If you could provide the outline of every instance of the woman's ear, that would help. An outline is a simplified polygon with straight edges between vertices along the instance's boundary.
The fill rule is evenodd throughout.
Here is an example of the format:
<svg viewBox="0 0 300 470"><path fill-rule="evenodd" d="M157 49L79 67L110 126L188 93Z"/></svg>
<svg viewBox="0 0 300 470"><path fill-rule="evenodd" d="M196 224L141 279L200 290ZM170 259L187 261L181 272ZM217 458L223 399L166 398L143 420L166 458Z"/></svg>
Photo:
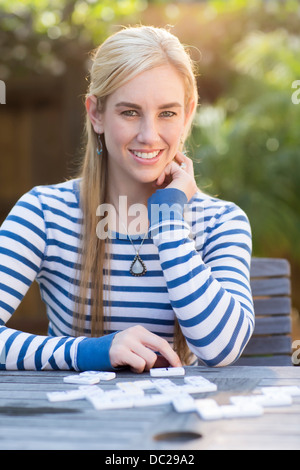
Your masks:
<svg viewBox="0 0 300 470"><path fill-rule="evenodd" d="M185 126L187 126L190 122L191 118L193 117L196 105L196 104L195 100L190 100L189 104L188 104L185 116Z"/></svg>
<svg viewBox="0 0 300 470"><path fill-rule="evenodd" d="M195 100L190 100L186 109L184 124L184 127L182 135L184 142L187 137L191 128L192 122L195 112L196 104Z"/></svg>
<svg viewBox="0 0 300 470"><path fill-rule="evenodd" d="M90 120L95 132L98 134L102 134L104 132L103 127L102 120L103 122L102 115L98 108L98 104L97 97L94 95L90 95L86 98L85 107L86 105L86 110Z"/></svg>

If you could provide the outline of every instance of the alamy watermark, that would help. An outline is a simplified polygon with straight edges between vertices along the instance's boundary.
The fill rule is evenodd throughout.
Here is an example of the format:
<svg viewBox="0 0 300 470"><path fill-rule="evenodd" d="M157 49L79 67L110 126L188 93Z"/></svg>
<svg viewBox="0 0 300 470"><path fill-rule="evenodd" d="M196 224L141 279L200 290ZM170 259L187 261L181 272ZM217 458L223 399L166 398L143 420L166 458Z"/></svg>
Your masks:
<svg viewBox="0 0 300 470"><path fill-rule="evenodd" d="M6 86L4 81L0 80L0 104L6 104Z"/></svg>
<svg viewBox="0 0 300 470"><path fill-rule="evenodd" d="M159 234L162 239L178 239L181 232L185 239L187 230L198 235L203 234L204 214L204 208L197 206L191 208L189 204L182 205L176 202L172 203L151 204L150 209L144 204L140 203L133 204L128 206L127 195L119 196L118 207L116 208L113 204L106 203L99 205L96 212L96 216L101 218L96 227L96 231L98 238L102 240L120 238L127 239L129 234L134 234L134 238L142 236L147 233L149 238ZM150 231L148 234L148 216L151 221ZM127 224L127 218L131 222Z"/></svg>
<svg viewBox="0 0 300 470"><path fill-rule="evenodd" d="M300 80L296 80L292 82L292 88L295 89L297 90L293 92L291 98L293 104L299 104L300 102Z"/></svg>
<svg viewBox="0 0 300 470"><path fill-rule="evenodd" d="M300 365L300 340L294 340L292 344L292 348L295 350L292 354L292 363L295 365Z"/></svg>

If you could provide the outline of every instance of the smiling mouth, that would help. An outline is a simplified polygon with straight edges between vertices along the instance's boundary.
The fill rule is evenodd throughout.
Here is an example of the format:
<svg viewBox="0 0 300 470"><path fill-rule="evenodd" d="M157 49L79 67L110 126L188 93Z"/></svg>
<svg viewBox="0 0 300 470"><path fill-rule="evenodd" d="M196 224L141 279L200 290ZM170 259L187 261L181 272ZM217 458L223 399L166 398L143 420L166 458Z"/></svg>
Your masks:
<svg viewBox="0 0 300 470"><path fill-rule="evenodd" d="M151 151L141 151L131 150L133 149L129 150L137 157L142 159L149 160L156 158L159 154L160 154L161 150Z"/></svg>

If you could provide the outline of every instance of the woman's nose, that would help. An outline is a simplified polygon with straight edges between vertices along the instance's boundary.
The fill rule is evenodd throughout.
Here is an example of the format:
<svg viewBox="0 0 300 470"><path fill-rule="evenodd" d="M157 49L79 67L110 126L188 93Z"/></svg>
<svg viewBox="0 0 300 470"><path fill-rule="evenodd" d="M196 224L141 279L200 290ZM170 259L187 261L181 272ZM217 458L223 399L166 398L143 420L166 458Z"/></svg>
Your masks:
<svg viewBox="0 0 300 470"><path fill-rule="evenodd" d="M152 146L160 141L158 129L154 119L149 117L141 120L138 134L137 138L138 142L149 145L153 145Z"/></svg>

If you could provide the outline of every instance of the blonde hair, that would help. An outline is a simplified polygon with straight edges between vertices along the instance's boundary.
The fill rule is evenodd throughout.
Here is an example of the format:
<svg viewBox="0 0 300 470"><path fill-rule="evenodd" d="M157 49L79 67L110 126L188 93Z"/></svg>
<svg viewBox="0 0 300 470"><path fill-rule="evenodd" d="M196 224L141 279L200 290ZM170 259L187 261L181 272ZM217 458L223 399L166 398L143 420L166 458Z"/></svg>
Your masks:
<svg viewBox="0 0 300 470"><path fill-rule="evenodd" d="M187 113L190 101L198 102L197 88L193 62L178 38L165 29L147 26L125 28L109 37L105 42L96 49L93 58L93 63L90 73L90 83L87 95L96 95L100 112L104 111L107 97L124 84L143 72L159 66L168 64L173 66L182 77L185 89L185 104ZM81 244L78 307L78 314L74 316L74 329L76 335L84 334L86 326L87 312L85 299L91 298L91 336L101 336L107 332L107 323L104 318L104 308L103 269L107 249L105 240L98 238L96 232L96 210L99 205L106 202L108 173L107 162L108 157L104 139L101 134L103 150L101 157L96 153L97 143L97 135L93 128L88 114L86 120L86 131L87 141L85 155L80 174L81 180L80 195L83 214L83 228ZM174 336L175 340L175 348L180 355L184 357L183 349L186 349L186 344L176 321ZM191 114L187 127L186 138L195 113ZM89 290L91 295L87 295Z"/></svg>

